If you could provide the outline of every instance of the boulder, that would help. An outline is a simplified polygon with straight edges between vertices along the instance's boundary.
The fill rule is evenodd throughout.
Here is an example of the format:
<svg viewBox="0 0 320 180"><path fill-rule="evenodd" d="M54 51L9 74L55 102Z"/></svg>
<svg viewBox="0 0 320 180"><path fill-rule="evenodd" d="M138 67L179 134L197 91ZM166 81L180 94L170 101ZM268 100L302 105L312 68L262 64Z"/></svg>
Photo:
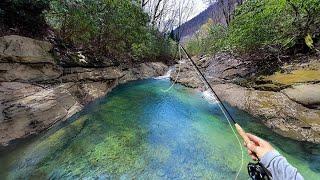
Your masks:
<svg viewBox="0 0 320 180"><path fill-rule="evenodd" d="M215 56L211 58L207 58L203 59L205 65L199 66L201 67L205 70L206 71L204 71L207 77L214 77L227 80L234 80L234 79L247 77L256 72L257 68L258 67L253 66L251 61L247 61L236 57L226 53L220 53Z"/></svg>
<svg viewBox="0 0 320 180"><path fill-rule="evenodd" d="M294 101L299 103L303 105L308 107L320 109L320 85L319 83L317 84L305 84L295 85L290 88L285 89L280 92L284 93L287 96Z"/></svg>
<svg viewBox="0 0 320 180"><path fill-rule="evenodd" d="M216 84L212 86L221 99L222 99L230 105L245 111L258 118L267 126L276 132L284 136L298 140L307 141L315 143L320 143L320 111L307 108L293 101L283 94L279 92L261 91L246 88L230 83L224 84Z"/></svg>
<svg viewBox="0 0 320 180"><path fill-rule="evenodd" d="M49 42L41 41L25 37L23 37L15 35L12 35L8 36L0 37L0 62L8 62L31 63L54 63L54 59L51 54L50 51L51 51L53 47Z"/></svg>
<svg viewBox="0 0 320 180"><path fill-rule="evenodd" d="M30 38L12 35L13 36L8 36L0 37L0 82L33 82L40 82L52 80L56 79L62 75L62 69L58 66L56 64L50 52L53 46L48 42L35 40Z"/></svg>
<svg viewBox="0 0 320 180"><path fill-rule="evenodd" d="M36 134L50 127L57 122L68 118L75 113L81 110L82 105L78 103L74 97L68 92L67 87L71 86L71 84L67 84L50 88L46 88L28 84L16 82L4 82L0 84L0 91L1 113L2 115L0 121L0 144L7 145L9 141L30 136L31 135Z"/></svg>
<svg viewBox="0 0 320 180"><path fill-rule="evenodd" d="M160 62L150 62L148 63L142 63L134 66L134 67L124 71L123 74L125 75L120 79L120 83L123 83L134 80L143 79L160 76L165 74L168 69L168 66Z"/></svg>
<svg viewBox="0 0 320 180"><path fill-rule="evenodd" d="M175 70L171 75L171 79L174 81L178 80L178 82L186 86L186 87L195 88L201 87L203 85L201 79L200 79L198 74L195 71L190 62L186 61L182 61L177 65L175 66Z"/></svg>

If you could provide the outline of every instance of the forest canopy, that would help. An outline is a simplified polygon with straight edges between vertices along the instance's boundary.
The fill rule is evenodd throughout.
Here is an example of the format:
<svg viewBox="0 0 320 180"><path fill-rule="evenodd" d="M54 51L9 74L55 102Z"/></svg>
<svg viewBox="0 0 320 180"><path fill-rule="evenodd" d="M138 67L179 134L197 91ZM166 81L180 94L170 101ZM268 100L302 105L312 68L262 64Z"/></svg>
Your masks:
<svg viewBox="0 0 320 180"><path fill-rule="evenodd" d="M213 54L216 52L225 50L243 52L263 50L274 53L303 53L312 51L316 51L314 45L319 42L320 34L320 0L246 0L232 12L230 23L226 24L213 24L209 22L204 26L210 26L209 30L206 30L207 33L201 35L202 28L196 37L189 41L187 45L189 50L194 54Z"/></svg>
<svg viewBox="0 0 320 180"><path fill-rule="evenodd" d="M49 32L53 32L55 37L68 44L81 48L85 48L93 51L98 54L103 54L120 59L128 58L139 61L153 60L157 58L163 58L170 55L168 39L155 28L149 25L150 21L148 14L144 12L140 5L141 0L123 0L119 1L109 0L49 0L5 0L0 3L1 29L1 34L10 34L14 33L31 37L41 38Z"/></svg>

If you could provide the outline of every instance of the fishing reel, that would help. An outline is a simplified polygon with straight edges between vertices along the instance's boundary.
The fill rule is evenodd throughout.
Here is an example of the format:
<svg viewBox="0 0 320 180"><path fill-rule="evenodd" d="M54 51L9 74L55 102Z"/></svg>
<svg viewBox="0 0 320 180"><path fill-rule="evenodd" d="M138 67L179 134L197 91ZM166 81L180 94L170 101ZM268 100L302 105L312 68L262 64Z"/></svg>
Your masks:
<svg viewBox="0 0 320 180"><path fill-rule="evenodd" d="M271 173L259 162L257 163L249 163L247 167L249 175L252 180L271 180L272 178Z"/></svg>

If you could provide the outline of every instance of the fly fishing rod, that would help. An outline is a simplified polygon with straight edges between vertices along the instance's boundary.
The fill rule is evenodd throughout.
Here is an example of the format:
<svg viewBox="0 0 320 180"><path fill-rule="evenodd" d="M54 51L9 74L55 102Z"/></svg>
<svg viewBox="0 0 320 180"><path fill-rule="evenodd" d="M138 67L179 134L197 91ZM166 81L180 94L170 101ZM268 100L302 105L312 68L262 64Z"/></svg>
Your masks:
<svg viewBox="0 0 320 180"><path fill-rule="evenodd" d="M229 123L230 123L229 118L230 118L236 128L236 129L238 133L243 139L246 145L247 144L252 143L250 139L248 137L246 133L243 129L235 120L215 91L210 84L204 75L184 47L178 42L178 44L184 52L204 82L209 88L214 95L220 105L222 111L226 117ZM249 176L254 180L270 180L271 178L271 174L260 162L260 160L257 155L255 155L258 161L258 163L249 163L247 167ZM236 177L236 180L240 172L241 168L240 169ZM232 131L234 131L231 124L230 124ZM239 142L242 149L242 145L240 141ZM238 140L238 137L235 133L235 135ZM243 156L243 152L241 148L242 154Z"/></svg>

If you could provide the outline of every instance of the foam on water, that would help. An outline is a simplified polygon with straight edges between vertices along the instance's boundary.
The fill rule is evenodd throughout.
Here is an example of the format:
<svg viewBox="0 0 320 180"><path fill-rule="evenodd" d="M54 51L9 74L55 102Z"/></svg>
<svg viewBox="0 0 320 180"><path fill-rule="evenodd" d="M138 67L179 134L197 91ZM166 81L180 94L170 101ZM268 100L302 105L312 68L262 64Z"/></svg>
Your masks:
<svg viewBox="0 0 320 180"><path fill-rule="evenodd" d="M215 104L219 102L217 100L211 91L209 90L205 90L207 91L202 92L202 96L211 104Z"/></svg>
<svg viewBox="0 0 320 180"><path fill-rule="evenodd" d="M153 78L157 80L165 79L169 79L171 76L172 71L173 73L174 67L170 67L168 71L167 71L165 75Z"/></svg>

